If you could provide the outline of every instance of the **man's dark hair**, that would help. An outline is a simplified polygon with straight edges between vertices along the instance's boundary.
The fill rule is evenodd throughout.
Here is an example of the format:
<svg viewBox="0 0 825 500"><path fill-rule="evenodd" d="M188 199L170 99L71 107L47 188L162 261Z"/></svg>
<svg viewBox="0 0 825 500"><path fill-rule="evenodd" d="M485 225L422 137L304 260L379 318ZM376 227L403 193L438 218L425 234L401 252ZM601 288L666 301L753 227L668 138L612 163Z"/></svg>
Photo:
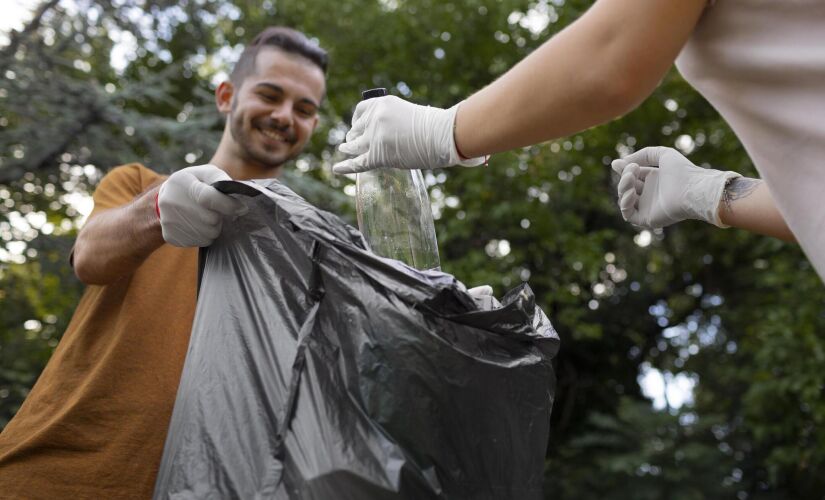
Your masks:
<svg viewBox="0 0 825 500"><path fill-rule="evenodd" d="M289 53L297 54L314 63L326 73L328 61L328 56L326 51L310 41L302 32L284 26L272 26L265 29L252 40L244 49L230 76L230 81L239 88L245 78L256 71L256 58L262 47L274 47Z"/></svg>

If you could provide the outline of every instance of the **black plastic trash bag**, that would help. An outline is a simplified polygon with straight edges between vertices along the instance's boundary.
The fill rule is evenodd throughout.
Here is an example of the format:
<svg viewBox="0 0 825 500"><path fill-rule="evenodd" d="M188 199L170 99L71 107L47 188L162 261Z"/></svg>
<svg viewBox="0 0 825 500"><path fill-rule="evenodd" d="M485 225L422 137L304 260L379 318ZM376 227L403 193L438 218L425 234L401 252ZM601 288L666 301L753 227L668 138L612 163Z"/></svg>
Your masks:
<svg viewBox="0 0 825 500"><path fill-rule="evenodd" d="M525 284L507 293L499 307L475 301L453 276L435 271L420 272L401 263L368 253L360 233L332 214L316 209L277 181L243 182L225 181L215 186L246 200L251 212L225 226L220 237L202 256L202 272L193 331L155 489L155 498L395 499L458 498L524 499L540 497L555 381L551 360L558 350L558 336Z"/></svg>

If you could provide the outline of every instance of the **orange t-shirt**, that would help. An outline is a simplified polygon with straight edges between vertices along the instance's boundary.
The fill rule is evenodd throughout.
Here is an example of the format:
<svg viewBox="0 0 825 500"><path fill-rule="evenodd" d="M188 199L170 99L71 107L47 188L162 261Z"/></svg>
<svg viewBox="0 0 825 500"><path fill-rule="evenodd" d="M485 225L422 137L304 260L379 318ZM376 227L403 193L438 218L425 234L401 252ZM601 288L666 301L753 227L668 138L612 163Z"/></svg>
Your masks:
<svg viewBox="0 0 825 500"><path fill-rule="evenodd" d="M106 286L88 286L62 339L46 367L19 411L0 435L0 499L96 499L151 498L189 340L196 299L197 248L184 249L165 244L150 255L134 273ZM141 165L131 164L113 169L101 182L94 195L95 208L90 217L101 211L124 205L163 177Z"/></svg>

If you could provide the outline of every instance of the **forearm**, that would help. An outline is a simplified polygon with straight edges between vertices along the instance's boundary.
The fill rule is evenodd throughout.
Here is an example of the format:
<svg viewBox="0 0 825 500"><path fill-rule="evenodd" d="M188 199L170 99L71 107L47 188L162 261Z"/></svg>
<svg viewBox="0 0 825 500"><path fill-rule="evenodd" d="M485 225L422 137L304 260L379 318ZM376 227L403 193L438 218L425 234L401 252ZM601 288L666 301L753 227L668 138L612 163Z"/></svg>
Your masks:
<svg viewBox="0 0 825 500"><path fill-rule="evenodd" d="M494 83L467 99L460 107L456 120L455 139L459 149L465 156L472 157L503 151L568 135L607 121L630 111L649 95L670 67L693 29L705 5L705 0L686 0L662 2L658 0L603 0L595 4L585 15L547 42Z"/></svg>
<svg viewBox="0 0 825 500"><path fill-rule="evenodd" d="M776 206L773 198L767 186L762 180L742 177L731 180L726 187L719 208L719 215L722 222L727 225L792 242L796 241L794 237Z"/></svg>
<svg viewBox="0 0 825 500"><path fill-rule="evenodd" d="M155 198L160 185L155 185L139 195L129 204L102 212L89 219L78 235L74 248L73 261L75 272L80 280L88 284L108 284L124 276L130 275L147 257L164 243L160 223L155 210Z"/></svg>

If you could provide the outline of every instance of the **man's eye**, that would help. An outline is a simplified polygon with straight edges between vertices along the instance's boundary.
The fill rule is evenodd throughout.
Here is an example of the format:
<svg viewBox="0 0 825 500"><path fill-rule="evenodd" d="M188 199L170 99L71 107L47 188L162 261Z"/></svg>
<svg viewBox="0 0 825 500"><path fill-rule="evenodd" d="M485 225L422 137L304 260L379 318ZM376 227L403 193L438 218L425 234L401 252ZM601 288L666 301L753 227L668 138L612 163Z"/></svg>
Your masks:
<svg viewBox="0 0 825 500"><path fill-rule="evenodd" d="M305 117L310 117L314 115L316 110L312 109L299 108L298 110L298 114Z"/></svg>
<svg viewBox="0 0 825 500"><path fill-rule="evenodd" d="M278 97L274 95L270 94L261 94L261 97L265 100L269 102L273 102L277 101Z"/></svg>

